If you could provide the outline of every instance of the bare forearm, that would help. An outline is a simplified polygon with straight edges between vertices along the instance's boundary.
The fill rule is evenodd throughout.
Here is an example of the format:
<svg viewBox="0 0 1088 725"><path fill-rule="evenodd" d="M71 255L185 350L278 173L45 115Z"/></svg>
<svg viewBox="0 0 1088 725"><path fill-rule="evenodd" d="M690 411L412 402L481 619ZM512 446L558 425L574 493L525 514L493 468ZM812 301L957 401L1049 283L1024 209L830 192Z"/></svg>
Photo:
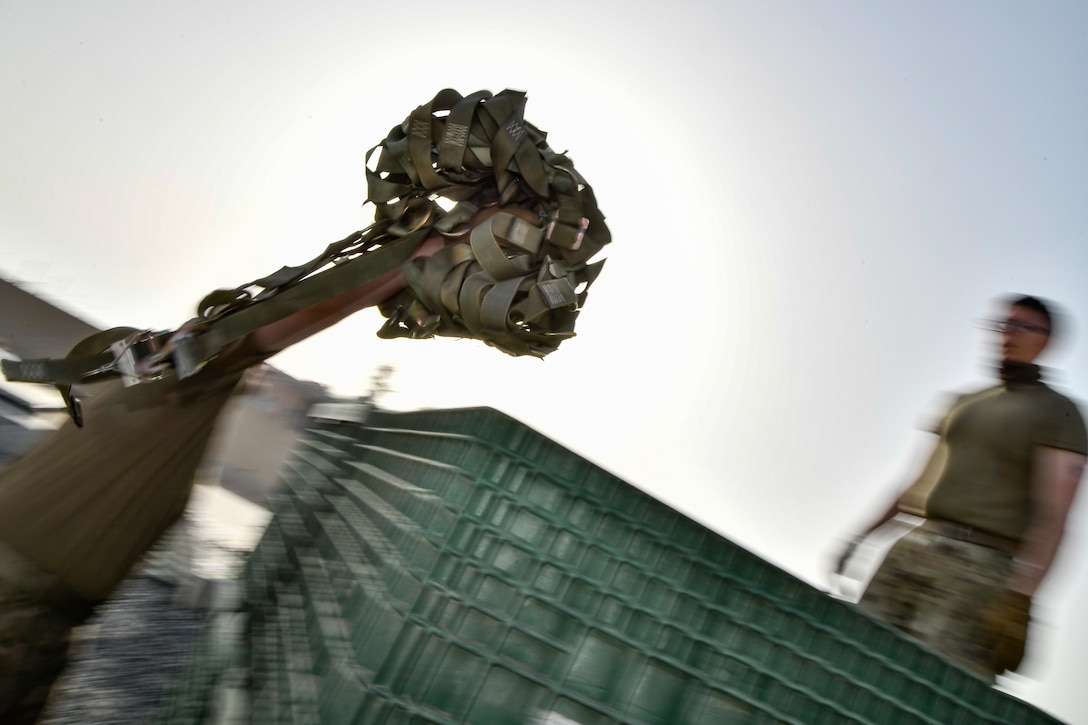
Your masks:
<svg viewBox="0 0 1088 725"><path fill-rule="evenodd" d="M911 507L911 502L908 497L911 491L925 478L932 475L943 466L945 457L945 448L936 443L929 443L932 447L927 453L923 464L913 477L907 480L907 485L900 488L897 494L878 518L874 520L870 526L863 531L863 535L868 535L896 517L901 512L915 513ZM916 515L922 515L919 511Z"/></svg>
<svg viewBox="0 0 1088 725"><path fill-rule="evenodd" d="M377 304L404 288L404 281L398 269L370 283L313 306L284 319L265 326L251 333L247 340L247 347L254 352L269 354L281 351L329 327L360 310Z"/></svg>
<svg viewBox="0 0 1088 725"><path fill-rule="evenodd" d="M1033 485L1032 517L1017 555L1010 588L1021 593L1033 596L1049 571L1055 559L1064 534L1067 517L1077 491L1084 467L1085 456L1068 451L1043 447L1037 453Z"/></svg>
<svg viewBox="0 0 1088 725"><path fill-rule="evenodd" d="M395 270L375 280L344 293L336 297L317 304L279 321L267 325L251 333L246 340L247 349L253 353L270 354L281 351L329 327L362 309L379 304L404 288L405 282L400 270ZM442 247L444 242L441 237L436 235L429 238L413 253L413 257L427 257Z"/></svg>
<svg viewBox="0 0 1088 725"><path fill-rule="evenodd" d="M1016 555L1013 574L1009 587L1030 597L1034 595L1052 566L1064 533L1064 522L1047 525L1041 523L1026 533L1024 543Z"/></svg>

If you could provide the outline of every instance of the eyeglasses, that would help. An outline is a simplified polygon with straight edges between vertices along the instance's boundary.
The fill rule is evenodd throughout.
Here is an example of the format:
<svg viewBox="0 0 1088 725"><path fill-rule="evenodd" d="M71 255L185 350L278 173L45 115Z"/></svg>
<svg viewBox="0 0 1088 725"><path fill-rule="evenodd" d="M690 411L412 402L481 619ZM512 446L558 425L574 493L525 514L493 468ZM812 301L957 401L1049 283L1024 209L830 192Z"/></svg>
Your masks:
<svg viewBox="0 0 1088 725"><path fill-rule="evenodd" d="M1001 333L1012 332L1030 332L1049 335L1050 329L1033 323L1014 320L979 320L979 326L988 330Z"/></svg>

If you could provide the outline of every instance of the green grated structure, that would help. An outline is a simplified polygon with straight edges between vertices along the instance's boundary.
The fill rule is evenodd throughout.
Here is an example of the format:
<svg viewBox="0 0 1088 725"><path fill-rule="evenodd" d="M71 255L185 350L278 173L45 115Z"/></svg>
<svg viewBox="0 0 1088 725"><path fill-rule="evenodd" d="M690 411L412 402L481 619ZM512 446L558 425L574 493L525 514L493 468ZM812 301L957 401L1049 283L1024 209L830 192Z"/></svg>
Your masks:
<svg viewBox="0 0 1088 725"><path fill-rule="evenodd" d="M243 615L209 626L160 713L163 722L331 723L338 725L453 723L558 725L720 723L1018 724L1058 722L859 611L811 587L502 413L486 408L372 414L364 423L317 421L284 468L273 520L246 566Z"/></svg>

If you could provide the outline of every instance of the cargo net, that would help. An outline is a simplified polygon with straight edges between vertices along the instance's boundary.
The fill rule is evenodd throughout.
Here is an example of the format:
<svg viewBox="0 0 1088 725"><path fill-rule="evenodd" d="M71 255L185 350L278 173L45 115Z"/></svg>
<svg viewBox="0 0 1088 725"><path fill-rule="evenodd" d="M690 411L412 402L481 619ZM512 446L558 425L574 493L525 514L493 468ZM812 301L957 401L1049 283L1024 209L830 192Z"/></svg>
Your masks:
<svg viewBox="0 0 1088 725"><path fill-rule="evenodd" d="M443 235L446 244L430 257L413 259L402 268L408 287L378 306L387 320L378 333L382 338L447 336L478 339L509 354L543 357L573 335L576 318L604 262L588 262L611 238L592 191L566 155L554 152L546 143L546 134L524 120L525 93L506 90L494 95L484 90L467 96L446 89L416 110L367 154L368 201L376 206L374 226L366 234L372 244L421 231ZM380 149L372 169L370 157Z"/></svg>

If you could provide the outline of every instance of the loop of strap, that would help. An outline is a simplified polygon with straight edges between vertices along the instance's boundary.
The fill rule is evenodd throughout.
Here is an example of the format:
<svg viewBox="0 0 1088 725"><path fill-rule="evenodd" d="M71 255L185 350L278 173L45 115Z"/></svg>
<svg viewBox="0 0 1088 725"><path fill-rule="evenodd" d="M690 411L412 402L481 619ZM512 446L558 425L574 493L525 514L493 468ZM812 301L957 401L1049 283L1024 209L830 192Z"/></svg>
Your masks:
<svg viewBox="0 0 1088 725"><path fill-rule="evenodd" d="M535 261L544 239L544 230L510 213L497 213L472 229L469 244L457 243L443 248L427 260L413 260L405 266L406 291L382 306L389 319L378 334L384 338L446 336L477 338L512 355L545 356L572 335L578 310L584 300L584 289L597 277L604 262L587 265L574 265L545 256L541 264Z"/></svg>
<svg viewBox="0 0 1088 725"><path fill-rule="evenodd" d="M478 206L498 206L501 210L426 261L414 260L404 267L407 289L378 307L388 319L378 334L382 337L426 338L434 335L477 338L512 355L545 356L571 335L587 290L600 273L603 262L588 262L611 239L591 189L567 156L549 149L545 134L524 119L525 93L507 90L495 95L482 91L465 97L446 89L417 109L379 145L367 151L369 200L395 217L409 198L437 207L437 195L457 202L469 198ZM507 205L541 213L542 223L537 226L501 209ZM372 172L368 161L379 148L380 152ZM441 231L451 237L452 224ZM458 214L461 203L448 214Z"/></svg>
<svg viewBox="0 0 1088 725"><path fill-rule="evenodd" d="M510 354L543 357L574 334L574 324L589 287L600 273L603 262L588 263L611 239L591 189L567 157L548 148L545 134L524 119L525 93L506 90L494 95L484 90L465 96L447 88L413 111L386 139L366 152L367 201L375 205L375 224L328 246L321 254L303 265L287 267L235 289L216 290L200 301L197 316L176 331L157 333L118 327L84 340L63 360L3 361L3 372L11 379L56 383L75 418L78 404L70 395L70 385L116 375L138 380L131 370L160 372L170 368L181 378L195 373L228 344L253 331L401 267L407 288L378 307L388 317L378 336L424 338L436 335L477 338ZM428 259L406 261L432 233L446 236L450 244ZM120 350L131 350L136 341L150 341L152 353L124 372ZM509 205L539 214L538 225L500 208ZM474 229L468 224L488 205L501 209ZM438 196L453 202L452 210L438 204ZM370 160L380 148L372 170Z"/></svg>

